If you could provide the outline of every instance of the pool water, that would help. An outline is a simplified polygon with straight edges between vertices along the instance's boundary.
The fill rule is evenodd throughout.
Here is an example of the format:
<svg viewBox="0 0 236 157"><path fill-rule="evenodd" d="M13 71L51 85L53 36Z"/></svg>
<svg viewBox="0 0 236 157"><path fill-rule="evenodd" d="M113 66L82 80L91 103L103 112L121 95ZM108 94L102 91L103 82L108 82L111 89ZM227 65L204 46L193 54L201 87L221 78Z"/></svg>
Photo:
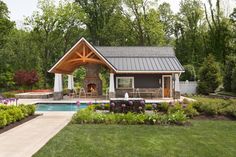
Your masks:
<svg viewBox="0 0 236 157"><path fill-rule="evenodd" d="M36 111L76 111L80 109L86 108L87 106L87 104L80 104L80 106L76 106L78 105L71 103L73 104L37 104Z"/></svg>

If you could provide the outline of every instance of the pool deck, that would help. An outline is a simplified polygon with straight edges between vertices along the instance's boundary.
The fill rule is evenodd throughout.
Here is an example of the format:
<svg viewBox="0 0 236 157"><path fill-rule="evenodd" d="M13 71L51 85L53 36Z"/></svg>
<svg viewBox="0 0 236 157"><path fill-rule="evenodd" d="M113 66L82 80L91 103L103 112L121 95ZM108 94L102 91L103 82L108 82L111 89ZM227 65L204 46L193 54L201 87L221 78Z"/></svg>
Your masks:
<svg viewBox="0 0 236 157"><path fill-rule="evenodd" d="M37 112L39 113L43 113L43 115L39 116L34 119L20 125L1 134L0 135L0 157L29 157L33 155L35 153L42 147L54 136L63 128L69 123L74 112Z"/></svg>
<svg viewBox="0 0 236 157"><path fill-rule="evenodd" d="M78 100L81 103L109 103L109 100L108 100L101 98L76 98L64 97L64 99L62 100L53 100L53 98L43 99L20 99L18 100L18 104L27 104L44 103L76 103ZM181 96L181 98L179 99L171 99L167 98L163 99L164 98L156 99L145 99L145 102L148 103L153 103L170 102L179 101L183 101L184 98L190 100L190 101L194 101L194 99L189 98Z"/></svg>

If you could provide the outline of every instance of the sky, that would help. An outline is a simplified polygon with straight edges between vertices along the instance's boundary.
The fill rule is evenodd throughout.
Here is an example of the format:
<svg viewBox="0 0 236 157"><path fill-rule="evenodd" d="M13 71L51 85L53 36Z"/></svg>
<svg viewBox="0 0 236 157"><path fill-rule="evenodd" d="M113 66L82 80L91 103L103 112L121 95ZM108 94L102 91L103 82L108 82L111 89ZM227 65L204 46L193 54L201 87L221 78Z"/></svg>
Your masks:
<svg viewBox="0 0 236 157"><path fill-rule="evenodd" d="M10 19L17 22L21 22L25 19L24 18L32 15L33 11L37 10L37 6L38 0L3 0L7 5L10 12ZM231 12L234 7L236 7L236 0L222 0L222 2L225 7L225 9L228 15ZM158 3L167 2L171 4L171 7L172 9L175 13L178 12L179 8L179 4L181 0L158 0ZM60 0L54 0L56 4L58 4ZM206 0L202 0L203 3L205 3L208 1ZM212 0L214 4L214 2L217 0Z"/></svg>

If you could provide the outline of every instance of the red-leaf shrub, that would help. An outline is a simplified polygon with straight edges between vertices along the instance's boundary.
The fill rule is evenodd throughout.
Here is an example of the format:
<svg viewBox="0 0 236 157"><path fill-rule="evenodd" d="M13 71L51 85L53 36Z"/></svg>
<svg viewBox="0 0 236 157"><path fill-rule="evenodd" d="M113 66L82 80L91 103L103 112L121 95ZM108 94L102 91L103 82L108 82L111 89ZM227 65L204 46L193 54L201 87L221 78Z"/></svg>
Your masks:
<svg viewBox="0 0 236 157"><path fill-rule="evenodd" d="M36 71L35 70L29 71L20 70L16 72L14 78L16 84L20 86L27 86L31 87L40 80L39 79L39 78Z"/></svg>

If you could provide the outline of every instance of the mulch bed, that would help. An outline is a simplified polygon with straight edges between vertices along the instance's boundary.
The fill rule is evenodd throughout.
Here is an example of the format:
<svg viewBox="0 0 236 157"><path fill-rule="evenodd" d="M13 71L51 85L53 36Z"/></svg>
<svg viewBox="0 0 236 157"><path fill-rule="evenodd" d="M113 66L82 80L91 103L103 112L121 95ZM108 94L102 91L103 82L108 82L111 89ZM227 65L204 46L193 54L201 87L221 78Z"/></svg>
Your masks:
<svg viewBox="0 0 236 157"><path fill-rule="evenodd" d="M20 121L16 122L13 123L8 125L1 129L0 130L0 134L1 134L11 129L20 125L33 119L41 115L42 114L34 114L36 115L32 115Z"/></svg>

